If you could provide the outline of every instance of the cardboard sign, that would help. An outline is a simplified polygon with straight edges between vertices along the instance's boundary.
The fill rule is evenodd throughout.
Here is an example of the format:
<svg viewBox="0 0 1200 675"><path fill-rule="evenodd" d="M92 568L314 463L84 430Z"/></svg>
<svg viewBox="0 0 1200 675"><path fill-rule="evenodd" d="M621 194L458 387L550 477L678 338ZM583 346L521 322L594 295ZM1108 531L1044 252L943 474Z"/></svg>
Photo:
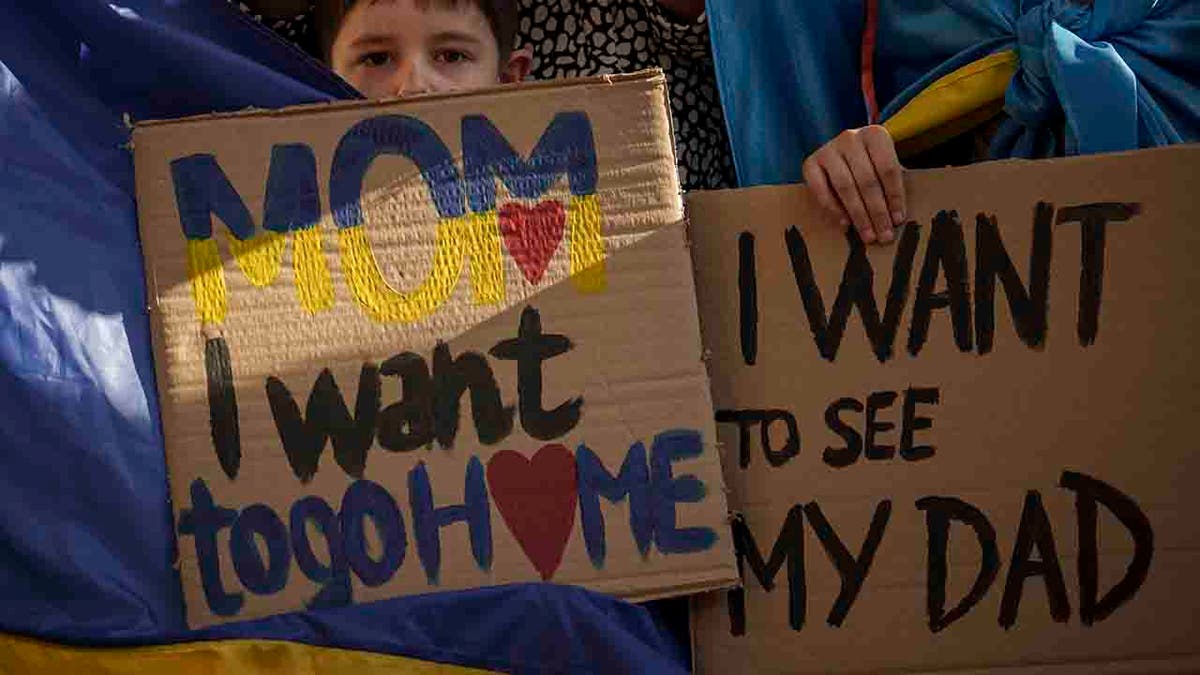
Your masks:
<svg viewBox="0 0 1200 675"><path fill-rule="evenodd" d="M1200 560L1200 459L1193 430L1200 408L1197 332L1200 327L1200 236L1196 235L1200 146L1042 162L1006 162L908 175L910 220L894 245L865 249L823 218L805 189L795 186L689 196L704 344L713 353L710 367L743 590L707 595L697 602L694 623L699 671L708 673L907 672L1039 667L1038 672L1143 672L1200 668L1200 585L1195 582Z"/></svg>
<svg viewBox="0 0 1200 675"><path fill-rule="evenodd" d="M662 74L644 74L391 103L320 106L141 125L134 134L140 220L151 297L159 389L182 578L191 626L440 590L537 580L579 585L637 599L725 587L736 580L672 146Z"/></svg>

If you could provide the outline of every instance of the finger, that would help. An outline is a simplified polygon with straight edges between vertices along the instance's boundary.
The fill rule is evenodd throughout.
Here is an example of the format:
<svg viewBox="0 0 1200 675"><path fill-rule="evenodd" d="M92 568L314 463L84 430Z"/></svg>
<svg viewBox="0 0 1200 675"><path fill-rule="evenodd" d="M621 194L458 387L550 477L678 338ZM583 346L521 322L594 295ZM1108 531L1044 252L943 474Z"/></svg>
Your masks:
<svg viewBox="0 0 1200 675"><path fill-rule="evenodd" d="M884 192L863 142L859 141L846 146L845 156L879 241L890 242L894 238L892 220Z"/></svg>
<svg viewBox="0 0 1200 675"><path fill-rule="evenodd" d="M803 178L821 208L844 229L850 225L849 217L834 194L830 185L828 177L824 170L816 160L810 158L802 167Z"/></svg>
<svg viewBox="0 0 1200 675"><path fill-rule="evenodd" d="M876 240L876 234L869 215L867 211L848 163L841 155L837 154L826 158L821 165L827 174L834 191L846 212L849 216L864 243L870 243Z"/></svg>
<svg viewBox="0 0 1200 675"><path fill-rule="evenodd" d="M903 168L899 161L894 142L887 130L880 126L866 128L863 133L863 140L887 199L893 225L898 227L906 218L906 195L903 180Z"/></svg>

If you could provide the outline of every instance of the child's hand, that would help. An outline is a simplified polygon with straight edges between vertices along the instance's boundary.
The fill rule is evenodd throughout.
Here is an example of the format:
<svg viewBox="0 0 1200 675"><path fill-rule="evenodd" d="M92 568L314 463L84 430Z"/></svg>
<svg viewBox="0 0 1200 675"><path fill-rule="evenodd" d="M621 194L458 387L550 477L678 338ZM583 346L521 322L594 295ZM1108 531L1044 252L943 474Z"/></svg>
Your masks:
<svg viewBox="0 0 1200 675"><path fill-rule="evenodd" d="M884 127L876 125L844 131L808 157L803 164L803 177L821 206L844 227L852 222L864 242L891 242L894 238L894 228L903 222L905 211L905 198L902 171L891 136Z"/></svg>

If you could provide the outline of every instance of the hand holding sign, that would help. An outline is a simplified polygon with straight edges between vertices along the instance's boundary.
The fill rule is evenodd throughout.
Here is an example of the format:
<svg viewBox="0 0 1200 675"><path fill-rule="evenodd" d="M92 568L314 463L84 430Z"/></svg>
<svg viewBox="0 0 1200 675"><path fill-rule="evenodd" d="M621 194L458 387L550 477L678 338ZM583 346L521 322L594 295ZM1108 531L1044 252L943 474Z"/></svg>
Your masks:
<svg viewBox="0 0 1200 675"><path fill-rule="evenodd" d="M894 241L896 228L903 224L906 212L906 198L902 170L893 141L885 127L875 125L844 131L808 157L802 167L804 181L828 216L843 229L852 225L864 243Z"/></svg>

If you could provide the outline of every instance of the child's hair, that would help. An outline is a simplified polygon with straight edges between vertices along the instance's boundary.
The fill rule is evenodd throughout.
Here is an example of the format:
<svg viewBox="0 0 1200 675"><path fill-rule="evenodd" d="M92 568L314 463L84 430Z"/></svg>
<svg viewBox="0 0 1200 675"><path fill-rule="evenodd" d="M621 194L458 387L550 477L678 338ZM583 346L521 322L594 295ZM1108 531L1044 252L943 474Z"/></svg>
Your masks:
<svg viewBox="0 0 1200 675"><path fill-rule="evenodd" d="M485 16L497 42L501 66L506 63L514 47L517 24L517 13L516 0L414 0L422 10L432 4L449 7L457 7L463 4L475 5ZM324 60L329 63L334 41L340 31L346 14L359 2L378 2L382 0L318 0L316 8L316 22L319 46Z"/></svg>

